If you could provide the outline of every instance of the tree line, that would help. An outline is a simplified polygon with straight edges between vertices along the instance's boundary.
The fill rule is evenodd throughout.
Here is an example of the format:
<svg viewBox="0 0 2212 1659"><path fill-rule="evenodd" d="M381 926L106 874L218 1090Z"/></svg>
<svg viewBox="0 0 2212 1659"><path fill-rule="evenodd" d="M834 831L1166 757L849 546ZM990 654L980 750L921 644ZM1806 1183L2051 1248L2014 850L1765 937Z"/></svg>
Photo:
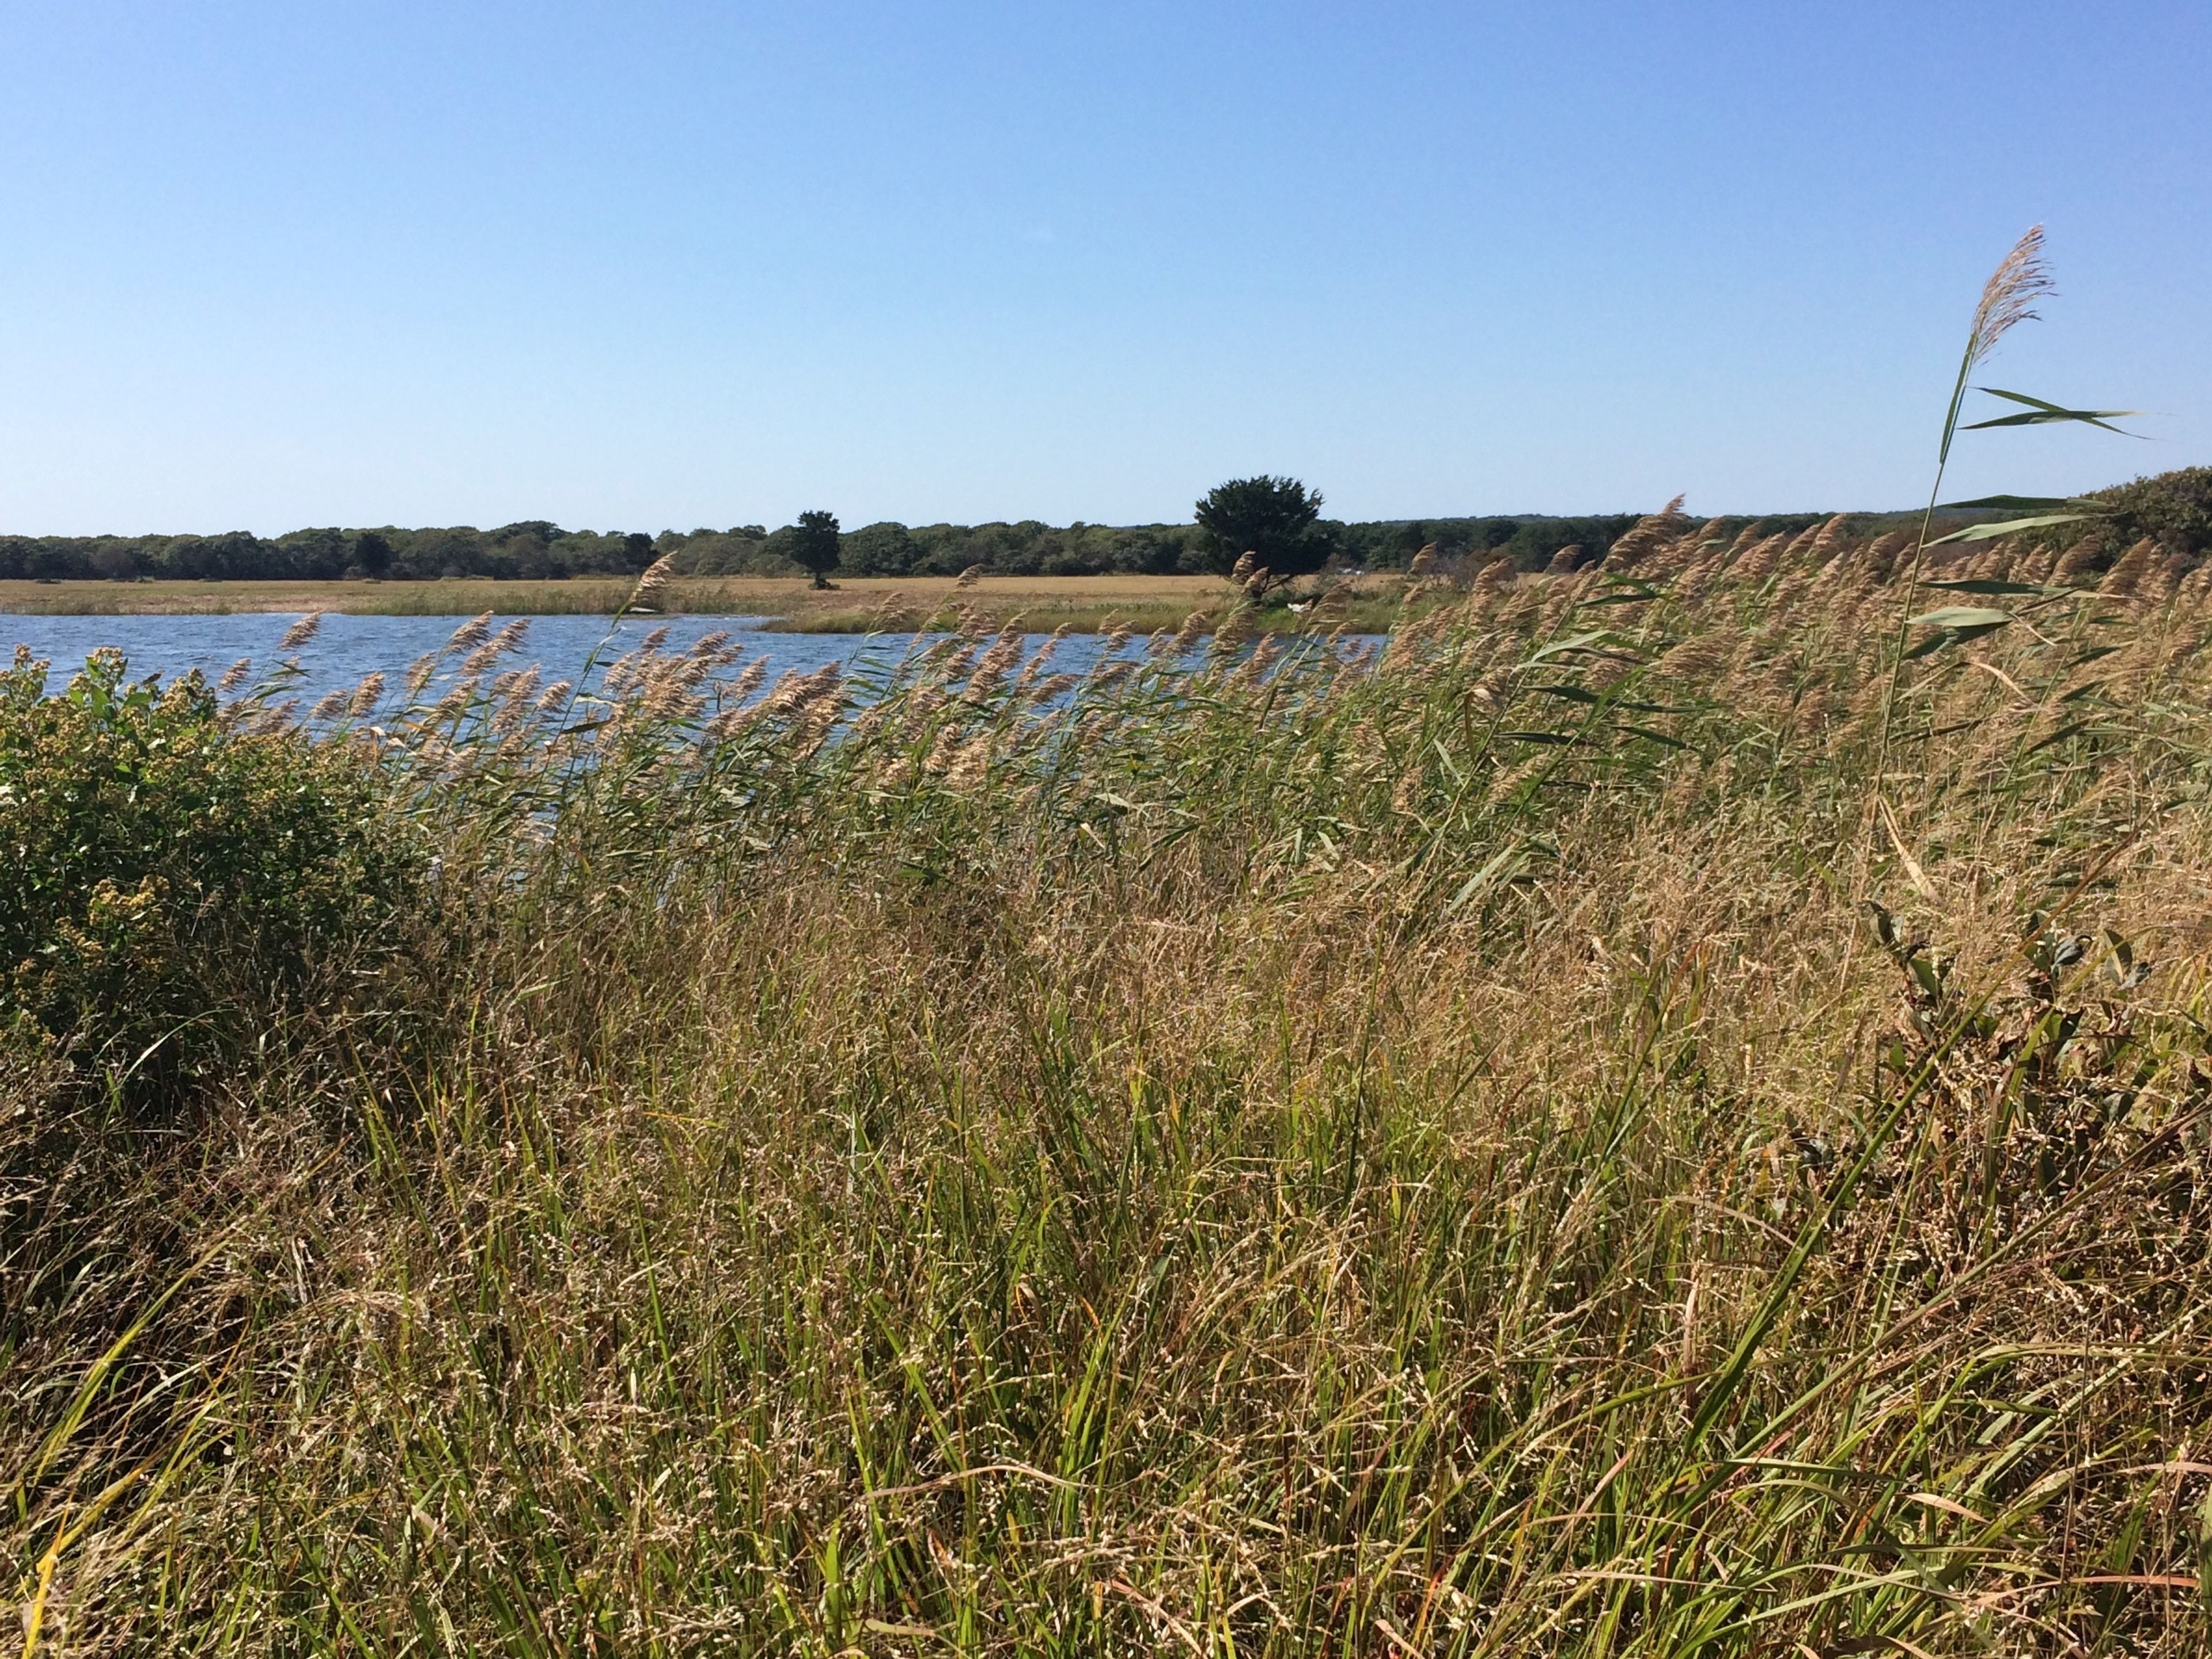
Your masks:
<svg viewBox="0 0 2212 1659"><path fill-rule="evenodd" d="M801 522L772 530L759 525L645 533L565 529L548 520L522 521L495 528L308 528L268 538L250 534L48 537L0 535L0 580L138 580L538 579L635 575L664 556L682 575L953 576L970 568L1015 576L1230 574L1248 550L1280 580L1324 568L1402 569L1425 547L1441 560L1507 558L1519 569L1541 569L1571 546L1583 562L1601 558L1638 515L1498 515L1346 522L1321 517L1321 497L1293 479L1263 477L1225 482L1196 506L1191 523L1050 526L1037 520L913 526L885 520L842 532L829 512L802 514ZM2197 467L2136 480L2087 497L2104 510L2089 522L2033 534L2098 540L2100 563L2141 537L2193 559L2212 550L2212 469ZM1826 518L1824 514L1769 515L1768 531L1794 532ZM1868 534L1907 520L1899 514L1861 514L1854 528ZM1721 520L1730 536L1749 519Z"/></svg>
<svg viewBox="0 0 2212 1659"><path fill-rule="evenodd" d="M308 528L268 538L250 534L50 537L0 535L0 580L140 580L538 579L632 575L665 555L679 574L790 576L803 574L800 525L769 529L758 525L645 533L565 529L548 521L526 521L495 528ZM1194 574L1227 570L1237 554L1210 541L1197 524L1051 526L1037 520L913 526L886 520L837 533L836 569L845 575L954 576L972 567L1006 575ZM1637 519L1625 514L1583 517L1498 516L1348 523L1317 519L1311 532L1324 556L1353 568L1400 568L1431 543L1443 553L1488 552L1537 568L1569 544L1599 557Z"/></svg>

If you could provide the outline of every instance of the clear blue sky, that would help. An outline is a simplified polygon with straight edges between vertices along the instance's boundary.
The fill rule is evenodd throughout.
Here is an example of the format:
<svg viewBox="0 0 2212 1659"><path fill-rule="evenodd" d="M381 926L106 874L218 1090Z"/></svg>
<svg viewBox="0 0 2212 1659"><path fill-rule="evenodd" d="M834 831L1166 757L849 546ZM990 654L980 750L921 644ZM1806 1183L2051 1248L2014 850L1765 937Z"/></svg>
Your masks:
<svg viewBox="0 0 2212 1659"><path fill-rule="evenodd" d="M1302 476L1345 518L1646 509L1679 490L1705 513L1905 505L1921 496L1963 328L1986 271L2030 222L2046 222L2061 293L1990 367L1993 384L2148 411L2140 443L2079 431L1972 439L1954 471L1956 491L2064 489L2212 459L2212 5L2195 3L5 3L0 21L0 531L70 532L555 520L601 530L779 523L821 504L845 520L1176 520L1213 482L1262 470Z"/></svg>

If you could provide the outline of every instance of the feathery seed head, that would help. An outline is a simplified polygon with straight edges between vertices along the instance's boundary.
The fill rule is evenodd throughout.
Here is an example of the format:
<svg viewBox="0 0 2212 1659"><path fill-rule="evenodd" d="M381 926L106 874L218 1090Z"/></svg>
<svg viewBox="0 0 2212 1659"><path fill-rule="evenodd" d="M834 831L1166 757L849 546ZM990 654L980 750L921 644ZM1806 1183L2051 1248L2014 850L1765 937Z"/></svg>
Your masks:
<svg viewBox="0 0 2212 1659"><path fill-rule="evenodd" d="M672 556L665 555L653 562L641 575L628 607L659 609L662 597L673 581L675 572Z"/></svg>
<svg viewBox="0 0 2212 1659"><path fill-rule="evenodd" d="M447 649L455 651L470 651L484 643L489 634L493 612L487 611L462 624L448 639Z"/></svg>
<svg viewBox="0 0 2212 1659"><path fill-rule="evenodd" d="M2060 585L2076 585L2081 578L2089 572L2101 550L2101 545L2098 538L2091 536L2076 542L2060 558L2052 571L2051 580Z"/></svg>
<svg viewBox="0 0 2212 1659"><path fill-rule="evenodd" d="M1646 516L1613 544L1602 562L1602 569L1624 573L1633 568L1659 546L1678 536L1688 520L1681 510L1684 496L1678 495L1657 514Z"/></svg>
<svg viewBox="0 0 2212 1659"><path fill-rule="evenodd" d="M2100 596L2117 599L2133 597L2143 580L2158 561L2159 550L2154 541L2147 538L2136 542L2124 551L2106 573L2096 589Z"/></svg>
<svg viewBox="0 0 2212 1659"><path fill-rule="evenodd" d="M1969 363L1975 366L1986 360L2003 335L2019 322L2034 319L2039 314L2033 307L2036 300L2057 292L2043 254L2044 227L2033 226L2002 260L1989 279L1978 306L1970 335Z"/></svg>
<svg viewBox="0 0 2212 1659"><path fill-rule="evenodd" d="M757 692L766 676L768 665L765 659L756 659L730 684L726 693L726 697L740 701L749 698Z"/></svg>

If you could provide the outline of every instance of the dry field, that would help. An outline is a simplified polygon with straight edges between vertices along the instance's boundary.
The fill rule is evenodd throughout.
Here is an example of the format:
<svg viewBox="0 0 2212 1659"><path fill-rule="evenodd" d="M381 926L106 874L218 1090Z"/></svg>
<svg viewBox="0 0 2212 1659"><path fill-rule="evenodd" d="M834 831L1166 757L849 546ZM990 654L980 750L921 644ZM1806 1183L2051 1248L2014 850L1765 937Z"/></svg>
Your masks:
<svg viewBox="0 0 2212 1659"><path fill-rule="evenodd" d="M666 611L775 617L790 629L837 632L915 627L934 619L951 621L963 606L1000 623L1020 616L1036 631L1173 628L1193 609L1226 607L1237 597L1227 581L1211 577L1113 575L1090 577L983 577L964 588L953 578L842 578L832 591L814 591L803 578L677 579L659 601ZM500 615L605 613L619 608L633 590L627 580L582 579L567 581L309 582L0 582L0 611L49 614L200 614L240 612ZM1361 584L1358 595L1383 623L1399 584L1386 576ZM1275 625L1293 625L1295 619L1278 614Z"/></svg>

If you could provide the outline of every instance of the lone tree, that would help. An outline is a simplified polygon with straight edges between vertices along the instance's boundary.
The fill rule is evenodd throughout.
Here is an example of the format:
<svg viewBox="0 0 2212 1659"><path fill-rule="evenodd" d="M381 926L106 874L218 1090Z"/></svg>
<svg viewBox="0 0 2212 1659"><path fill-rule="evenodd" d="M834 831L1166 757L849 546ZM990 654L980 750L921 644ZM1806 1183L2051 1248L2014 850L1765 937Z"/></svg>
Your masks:
<svg viewBox="0 0 2212 1659"><path fill-rule="evenodd" d="M1321 569L1334 550L1334 539L1318 522L1322 497L1294 478L1264 476L1222 483L1196 504L1195 514L1204 545L1217 571L1235 574L1244 555L1251 554L1249 590L1256 599L1277 586Z"/></svg>
<svg viewBox="0 0 2212 1659"><path fill-rule="evenodd" d="M840 556L840 529L838 519L829 511L802 511L795 526L789 556L812 576L812 586L818 589L829 587L828 574L838 567Z"/></svg>

